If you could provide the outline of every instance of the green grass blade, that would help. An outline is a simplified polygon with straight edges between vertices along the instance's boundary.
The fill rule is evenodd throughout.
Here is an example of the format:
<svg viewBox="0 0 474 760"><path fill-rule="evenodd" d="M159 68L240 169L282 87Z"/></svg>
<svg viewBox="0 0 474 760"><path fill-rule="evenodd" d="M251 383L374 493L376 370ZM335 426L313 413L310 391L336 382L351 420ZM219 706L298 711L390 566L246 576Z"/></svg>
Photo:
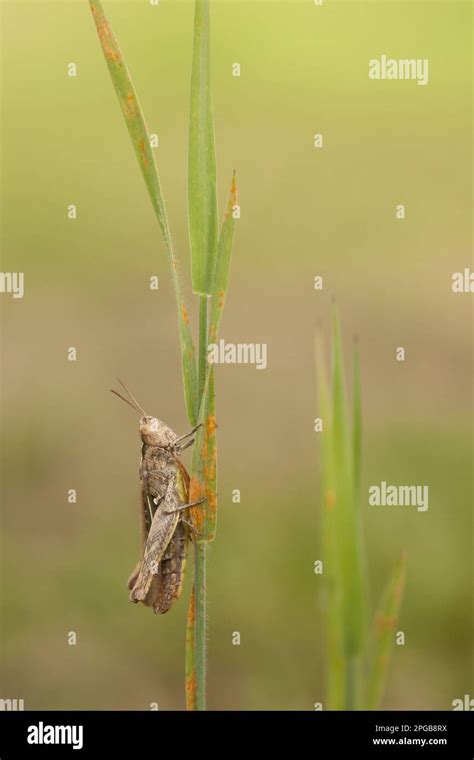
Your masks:
<svg viewBox="0 0 474 760"><path fill-rule="evenodd" d="M367 709L375 709L379 707L385 683L391 651L394 645L395 629L397 623L404 590L406 574L406 561L403 554L397 563L389 582L383 594L375 616L371 640L368 690L367 691Z"/></svg>
<svg viewBox="0 0 474 760"><path fill-rule="evenodd" d="M362 526L362 516L360 512L361 498L362 443L362 410L359 349L356 340L353 351L353 384L352 391L353 399L352 422L352 455L354 499L355 508L358 514L356 523L358 547L358 554L360 559L361 575L361 584L364 604L363 608L364 622L362 634L364 647L366 642L368 613L370 596L369 572L367 554Z"/></svg>
<svg viewBox="0 0 474 760"><path fill-rule="evenodd" d="M132 143L145 182L166 243L169 244L170 236L169 227L159 179L155 164L154 157L142 112L134 86L116 38L105 15L99 0L89 0L90 5L104 55Z"/></svg>
<svg viewBox="0 0 474 760"><path fill-rule="evenodd" d="M197 433L191 469L191 501L207 496L207 503L191 511L191 518L194 525L201 535L196 536L197 541L211 541L215 538L217 518L217 449L214 398L214 367L206 361L206 371L201 404L200 421L204 424ZM232 214L233 207L237 201L235 178L234 171L229 198L221 230L219 242L219 250L211 309L209 328L210 343L217 341L220 322L225 303L227 290L235 224Z"/></svg>
<svg viewBox="0 0 474 760"><path fill-rule="evenodd" d="M191 470L190 495L190 501L195 501L205 497L207 502L190 510L190 515L192 523L198 532L194 538L198 542L211 541L215 538L217 518L217 453L215 405L214 369L212 366L204 389L199 418L203 425L197 432L194 446Z"/></svg>
<svg viewBox="0 0 474 760"><path fill-rule="evenodd" d="M352 447L350 444L341 337L338 313L335 307L333 325L333 403L335 502L335 520L341 584L345 666L346 670L346 692L345 705L346 709L356 709L360 692L361 666L361 656L365 642L366 620L366 600L365 579L362 558L360 513L354 486L353 474L354 468Z"/></svg>
<svg viewBox="0 0 474 760"><path fill-rule="evenodd" d="M209 0L196 0L195 5L193 54L191 84L190 128L189 133L189 169L188 192L189 229L192 259L192 276L194 293L212 295L217 253L218 229L216 186L216 166L210 71L209 40Z"/></svg>
<svg viewBox="0 0 474 760"><path fill-rule="evenodd" d="M318 416L323 420L323 430L319 437L320 443L319 449L322 484L323 510L322 522L324 575L324 595L325 633L327 654L326 667L327 692L326 697L326 705L328 710L339 710L344 708L345 683L344 678L344 651L342 634L343 628L341 581L337 543L337 534L335 520L335 482L331 398L321 333L317 330L315 340L315 357L316 363Z"/></svg>
<svg viewBox="0 0 474 760"><path fill-rule="evenodd" d="M215 343L218 339L218 334L225 303L227 291L235 225L235 220L232 214L232 210L237 201L237 191L234 171L228 201L219 239L218 256L210 314L209 327L209 343ZM208 345L206 341L206 346L201 349L206 366L201 385L202 389L208 386L212 365L207 360L207 351Z"/></svg>
<svg viewBox="0 0 474 760"><path fill-rule="evenodd" d="M235 174L234 170L227 206L221 228L219 239L215 278L213 288L211 307L209 334L209 341L215 343L218 338L219 328L227 294L230 266L233 244L235 225L235 220L233 216L233 209L237 202L237 191Z"/></svg>
<svg viewBox="0 0 474 760"><path fill-rule="evenodd" d="M158 173L145 122L138 98L121 51L99 0L89 0L92 13L106 62L122 111L133 146L166 246L175 293L177 300L184 387L187 413L191 424L196 424L198 410L196 362L195 353L189 321L178 272L177 263L173 248L167 215Z"/></svg>
<svg viewBox="0 0 474 760"><path fill-rule="evenodd" d="M362 436L362 418L361 395L359 350L355 345L353 355L353 415L352 436L353 458L353 477L355 494L358 501L360 496L361 462Z"/></svg>
<svg viewBox="0 0 474 760"><path fill-rule="evenodd" d="M207 646L206 633L207 590L206 583L206 554L207 544L202 542L195 542L194 547L194 580L195 602L195 645L194 656L196 683L196 710L201 711L206 710L206 686L207 674L206 667L207 663L206 656L206 650Z"/></svg>
<svg viewBox="0 0 474 760"><path fill-rule="evenodd" d="M196 619L195 598L195 590L193 586L188 605L185 652L185 681L186 711L193 711L197 709L197 684L195 654L195 623Z"/></svg>

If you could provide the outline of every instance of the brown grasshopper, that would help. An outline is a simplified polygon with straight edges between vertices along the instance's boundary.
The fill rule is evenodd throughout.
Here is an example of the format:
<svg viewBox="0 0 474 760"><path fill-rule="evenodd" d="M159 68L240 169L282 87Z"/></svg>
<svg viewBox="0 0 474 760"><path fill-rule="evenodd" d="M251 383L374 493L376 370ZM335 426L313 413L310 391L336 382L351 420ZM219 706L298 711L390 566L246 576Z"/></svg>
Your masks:
<svg viewBox="0 0 474 760"><path fill-rule="evenodd" d="M119 381L128 395L129 400L113 389L112 392L142 415L139 425L140 435L143 443L139 472L141 483L141 496L140 515L143 555L129 579L130 600L135 603L140 602L152 608L155 613L166 613L180 597L183 585L190 530L195 528L183 517L183 511L206 500L204 499L189 503L188 499L190 479L186 469L179 458L181 452L195 442L192 436L200 426L196 427L185 435L178 437L173 430L157 418L147 415L125 385Z"/></svg>

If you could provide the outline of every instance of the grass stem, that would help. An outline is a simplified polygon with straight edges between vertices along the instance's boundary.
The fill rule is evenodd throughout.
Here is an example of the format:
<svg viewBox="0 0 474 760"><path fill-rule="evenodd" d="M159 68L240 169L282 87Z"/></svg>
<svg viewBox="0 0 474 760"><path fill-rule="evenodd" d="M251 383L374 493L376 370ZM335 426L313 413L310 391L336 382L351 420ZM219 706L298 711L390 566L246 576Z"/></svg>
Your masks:
<svg viewBox="0 0 474 760"><path fill-rule="evenodd" d="M196 701L195 710L202 711L206 709L206 542L194 542L194 591L195 613L195 646L194 657L196 688Z"/></svg>
<svg viewBox="0 0 474 760"><path fill-rule="evenodd" d="M206 544L202 542L194 542L194 585L193 589L194 607L194 652L193 657L194 663L195 691L195 710L206 710ZM198 398L200 402L204 392L206 377L208 337L208 297L204 295L199 295L199 342L198 365Z"/></svg>

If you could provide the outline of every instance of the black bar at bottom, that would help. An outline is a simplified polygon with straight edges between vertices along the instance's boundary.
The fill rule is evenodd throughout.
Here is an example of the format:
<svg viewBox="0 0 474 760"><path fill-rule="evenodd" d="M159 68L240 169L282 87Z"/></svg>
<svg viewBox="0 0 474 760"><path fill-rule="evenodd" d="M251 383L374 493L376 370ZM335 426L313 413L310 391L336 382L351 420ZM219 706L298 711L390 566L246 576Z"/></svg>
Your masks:
<svg viewBox="0 0 474 760"><path fill-rule="evenodd" d="M307 752L316 757L325 758L334 754L350 758L356 753L363 757L434 757L472 760L474 754L472 712L295 712L215 712L197 713L175 712L48 712L0 712L0 760L15 760L26 755L33 757L92 757L103 753L140 757L152 753L157 757L170 750L181 755L188 750L199 747L204 752L226 755L228 751L254 754L256 746L264 746L266 757L274 746L281 751L292 747L291 756Z"/></svg>

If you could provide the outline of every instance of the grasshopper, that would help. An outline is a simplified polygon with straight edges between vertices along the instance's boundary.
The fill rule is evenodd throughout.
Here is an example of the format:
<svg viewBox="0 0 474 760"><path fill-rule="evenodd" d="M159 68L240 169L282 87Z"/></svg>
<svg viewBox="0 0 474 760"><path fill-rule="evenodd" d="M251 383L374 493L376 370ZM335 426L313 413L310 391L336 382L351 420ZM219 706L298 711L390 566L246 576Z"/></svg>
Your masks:
<svg viewBox="0 0 474 760"><path fill-rule="evenodd" d="M140 602L153 608L154 612L164 614L179 599L183 586L190 530L196 530L183 516L184 510L202 503L205 499L188 503L189 485L189 474L179 458L180 453L194 443L193 436L200 425L180 437L168 426L158 418L147 415L125 385L119 381L128 395L129 400L115 390L111 391L141 415L139 429L142 442L142 449L139 473L141 484L140 522L143 557L138 563L128 581L131 602Z"/></svg>

